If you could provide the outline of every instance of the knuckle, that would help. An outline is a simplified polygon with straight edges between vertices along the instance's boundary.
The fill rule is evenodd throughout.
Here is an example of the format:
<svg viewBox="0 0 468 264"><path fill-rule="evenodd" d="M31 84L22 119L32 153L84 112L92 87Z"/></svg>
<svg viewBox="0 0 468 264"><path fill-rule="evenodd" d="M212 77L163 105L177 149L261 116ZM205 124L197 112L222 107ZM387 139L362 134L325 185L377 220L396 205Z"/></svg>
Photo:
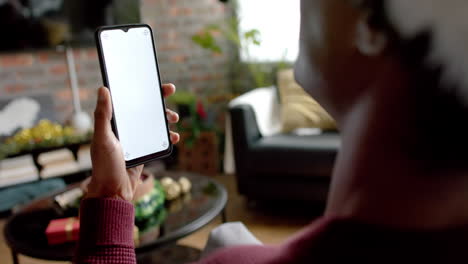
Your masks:
<svg viewBox="0 0 468 264"><path fill-rule="evenodd" d="M92 141L92 147L91 145L92 150L96 150L104 148L107 149L113 149L117 148L112 140L111 140L107 137L101 137L97 138L94 138Z"/></svg>

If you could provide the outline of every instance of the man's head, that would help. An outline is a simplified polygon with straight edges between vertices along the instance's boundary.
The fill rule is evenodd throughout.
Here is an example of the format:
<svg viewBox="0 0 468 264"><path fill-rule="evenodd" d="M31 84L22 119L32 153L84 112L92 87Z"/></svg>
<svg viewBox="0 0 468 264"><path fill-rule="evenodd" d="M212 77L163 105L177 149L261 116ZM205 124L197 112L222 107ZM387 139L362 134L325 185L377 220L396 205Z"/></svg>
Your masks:
<svg viewBox="0 0 468 264"><path fill-rule="evenodd" d="M301 0L301 26L300 53L296 66L296 78L300 84L326 108L338 122L342 122L363 97L380 90L387 89L382 93L387 96L398 92L396 103L406 104L407 123L400 123L420 140L415 148L424 153L440 153L455 153L454 156L460 156L450 145L455 144L460 147L460 152L466 152L467 144L461 144L460 140L465 138L468 133L468 113L466 106L468 99L468 50L463 47L468 47L468 26L468 21L465 14L468 10L468 1L461 0ZM404 88L381 85L390 82L403 84ZM382 96L372 100L378 104L387 99ZM452 124L457 125L450 129L445 129Z"/></svg>
<svg viewBox="0 0 468 264"><path fill-rule="evenodd" d="M468 2L463 0L303 0L301 4L302 21L301 26L300 56L297 63L296 74L298 81L327 108L335 115L341 115L343 111L373 83L389 59L398 60L402 67L409 72L419 67L427 68L429 77L435 70L440 72L441 86L457 86L458 94L468 100L468 76L468 52L464 52L468 44L468 21L465 17L468 10Z"/></svg>
<svg viewBox="0 0 468 264"><path fill-rule="evenodd" d="M319 100L336 118L340 119L340 115L353 104L354 100L362 95L366 87L372 80L378 70L378 66L382 58L380 53L385 46L385 36L376 31L370 31L365 27L368 20L368 12L364 9L357 8L356 4L349 0L302 0L301 5L301 25L300 54L296 66L296 77L306 90Z"/></svg>

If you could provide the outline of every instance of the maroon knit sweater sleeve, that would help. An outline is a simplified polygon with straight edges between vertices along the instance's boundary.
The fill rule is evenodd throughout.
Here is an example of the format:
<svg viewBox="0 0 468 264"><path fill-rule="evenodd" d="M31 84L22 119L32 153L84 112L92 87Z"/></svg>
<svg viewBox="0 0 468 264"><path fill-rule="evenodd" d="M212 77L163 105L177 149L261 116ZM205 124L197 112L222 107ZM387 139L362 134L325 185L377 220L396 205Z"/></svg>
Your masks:
<svg viewBox="0 0 468 264"><path fill-rule="evenodd" d="M90 264L135 264L136 260L133 237L134 215L134 208L132 204L123 200L113 199L98 199L90 198L82 201L80 208L80 236L74 260L74 263L79 264L85 263Z"/></svg>

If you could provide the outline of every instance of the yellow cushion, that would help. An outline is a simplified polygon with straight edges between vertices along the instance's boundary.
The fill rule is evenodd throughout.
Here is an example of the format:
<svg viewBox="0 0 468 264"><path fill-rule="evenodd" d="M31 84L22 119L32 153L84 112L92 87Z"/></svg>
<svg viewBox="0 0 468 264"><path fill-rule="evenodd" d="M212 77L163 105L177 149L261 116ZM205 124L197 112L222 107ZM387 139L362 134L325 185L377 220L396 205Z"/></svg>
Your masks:
<svg viewBox="0 0 468 264"><path fill-rule="evenodd" d="M308 94L303 89L295 80L293 70L289 69L278 72L278 86L280 95L281 107L282 130L287 133L299 128L319 128L325 130L336 130L336 123L332 117Z"/></svg>

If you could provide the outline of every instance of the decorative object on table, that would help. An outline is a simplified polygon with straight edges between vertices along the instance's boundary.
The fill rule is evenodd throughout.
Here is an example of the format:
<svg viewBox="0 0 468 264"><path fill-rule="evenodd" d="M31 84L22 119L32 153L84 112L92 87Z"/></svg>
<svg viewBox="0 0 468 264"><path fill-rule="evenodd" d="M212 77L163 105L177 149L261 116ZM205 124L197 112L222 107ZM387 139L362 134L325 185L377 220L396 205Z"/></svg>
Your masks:
<svg viewBox="0 0 468 264"><path fill-rule="evenodd" d="M181 196L174 200L171 200L166 206L169 213L175 213L180 211L183 210L183 209L185 205L190 203L192 199L192 196L190 192Z"/></svg>
<svg viewBox="0 0 468 264"><path fill-rule="evenodd" d="M165 219L166 215L166 211L164 207L165 201L165 193L162 186L159 181L155 179L153 174L145 170L141 176L142 182L138 186L135 193L133 202L135 209L135 224L138 228L139 232L142 234L152 230L152 233L159 233L159 226ZM55 201L63 208L73 208L80 203L81 198L78 191L69 191L69 193L64 193L55 197ZM87 192L88 186L92 178L88 178L81 183L80 189L85 193Z"/></svg>
<svg viewBox="0 0 468 264"><path fill-rule="evenodd" d="M69 217L71 218L66 218L51 220L48 225L46 230L46 234L49 245L64 244L62 243L77 241L79 234L79 219L74 217Z"/></svg>
<svg viewBox="0 0 468 264"><path fill-rule="evenodd" d="M135 224L142 236L146 236L147 231L153 233L151 234L159 233L159 226L164 221L167 214L165 207L164 209L165 199L165 194L163 188L158 180L154 179L154 175L145 170L142 174L142 183L138 185L133 202L135 209ZM59 213L62 215L77 215L78 213L81 200L86 192L91 179L92 178L87 178L77 187L73 188L55 196L54 200Z"/></svg>
<svg viewBox="0 0 468 264"><path fill-rule="evenodd" d="M181 177L178 181L179 185L181 186L181 190L183 194L185 194L189 193L192 187L192 185L189 179L185 177Z"/></svg>
<svg viewBox="0 0 468 264"><path fill-rule="evenodd" d="M181 210L173 213L166 209L166 217L160 229L164 231L152 239L147 240L142 237L154 231L151 228L147 231L140 231L140 239L136 251L137 256L147 253L152 253L157 252L167 246L175 245L177 241L189 235L212 222L221 212L225 223L225 216L223 210L227 201L227 193L224 187L212 178L201 175L184 172L167 172L164 174L175 179L182 177L187 177L192 183L192 189L190 193L193 199L187 201ZM19 254L26 256L47 260L53 260L72 261L76 247L76 243L68 243L58 246L52 246L48 245L45 231L48 223L53 219L61 218L62 214L52 209L54 195L46 195L41 198L36 200L19 210L6 221L3 232L6 244L12 249L12 255L13 259L17 259ZM217 190L211 194L206 194L202 189L211 183L215 184Z"/></svg>
<svg viewBox="0 0 468 264"><path fill-rule="evenodd" d="M174 200L175 199L180 196L181 192L181 188L179 184L175 182L172 178L166 177L161 180L161 185L163 186L164 192L168 201Z"/></svg>
<svg viewBox="0 0 468 264"><path fill-rule="evenodd" d="M168 201L170 201L174 200L178 198L182 195L188 194L190 192L192 185L189 179L185 177L182 177L178 179L180 180L175 180L170 177L165 177L161 179L161 184L163 188L165 194Z"/></svg>
<svg viewBox="0 0 468 264"><path fill-rule="evenodd" d="M144 223L145 224L139 223L139 227L137 224L139 231L138 245L143 244L156 239L160 236L161 225L166 219L168 214L167 210L163 207L161 209L157 211L152 215L148 218L146 220Z"/></svg>
<svg viewBox="0 0 468 264"><path fill-rule="evenodd" d="M62 210L73 209L78 209L79 207L80 202L84 194L82 188L78 187L71 189L64 192L55 196L54 200L57 204Z"/></svg>
<svg viewBox="0 0 468 264"><path fill-rule="evenodd" d="M135 208L135 219L138 227L143 226L137 223L148 221L146 220L154 215L157 211L162 209L164 206L164 192L158 183L157 183L151 191L143 196L142 198L134 202Z"/></svg>
<svg viewBox="0 0 468 264"><path fill-rule="evenodd" d="M159 233L159 226L164 220L166 215L164 206L165 200L165 193L161 184L154 177L151 173L144 171L142 175L142 179L143 181L137 188L134 199L135 213L135 223L141 233L145 233L150 229L157 229L157 233Z"/></svg>
<svg viewBox="0 0 468 264"><path fill-rule="evenodd" d="M180 121L177 125L177 130L181 136L181 142L177 145L178 153L178 163L181 170L191 171L213 175L218 173L220 160L218 138L219 131L216 129L213 111L207 111L204 103L193 94L188 92L179 92L170 98L169 102L176 105L180 116Z"/></svg>

